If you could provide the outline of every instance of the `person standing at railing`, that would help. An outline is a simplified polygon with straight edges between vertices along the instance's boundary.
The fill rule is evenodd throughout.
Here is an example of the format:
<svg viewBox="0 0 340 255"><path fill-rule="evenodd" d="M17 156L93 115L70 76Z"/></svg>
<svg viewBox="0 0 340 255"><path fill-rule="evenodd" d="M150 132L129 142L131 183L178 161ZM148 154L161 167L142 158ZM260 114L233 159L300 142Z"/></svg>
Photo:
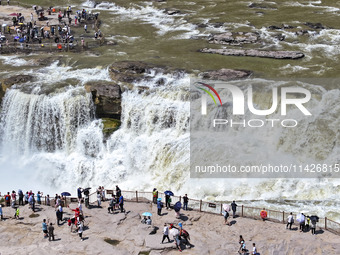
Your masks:
<svg viewBox="0 0 340 255"><path fill-rule="evenodd" d="M124 205L124 199L122 195L121 195L119 199L119 205L121 210L121 214L122 213L125 211L123 207Z"/></svg>
<svg viewBox="0 0 340 255"><path fill-rule="evenodd" d="M156 204L157 204L158 192L156 188L154 188L152 193L153 195L153 203Z"/></svg>
<svg viewBox="0 0 340 255"><path fill-rule="evenodd" d="M50 200L49 193L46 198L46 205L49 206L50 206Z"/></svg>
<svg viewBox="0 0 340 255"><path fill-rule="evenodd" d="M120 198L121 194L121 190L118 186L117 184L116 186L116 194L117 198Z"/></svg>
<svg viewBox="0 0 340 255"><path fill-rule="evenodd" d="M187 196L187 194L185 194L185 196L183 198L183 210L188 210L188 200L189 200Z"/></svg>
<svg viewBox="0 0 340 255"><path fill-rule="evenodd" d="M292 225L294 222L294 217L292 213L293 212L291 212L287 219L288 222L286 226L286 229L288 229L288 225L290 230L291 230Z"/></svg>
<svg viewBox="0 0 340 255"><path fill-rule="evenodd" d="M78 187L77 192L78 202L80 202L82 198L82 188L80 187Z"/></svg>
<svg viewBox="0 0 340 255"><path fill-rule="evenodd" d="M97 190L97 199L98 207L102 206L101 205L101 196L102 196L101 192L101 188L99 185L99 188Z"/></svg>
<svg viewBox="0 0 340 255"><path fill-rule="evenodd" d="M10 205L11 199L10 192L7 192L7 196L6 194L4 197L6 203L6 206L9 207Z"/></svg>
<svg viewBox="0 0 340 255"><path fill-rule="evenodd" d="M231 206L233 213L233 218L237 217L236 216L236 211L237 205L234 200L231 204Z"/></svg>
<svg viewBox="0 0 340 255"><path fill-rule="evenodd" d="M39 190L37 193L37 202L40 206L41 202L41 194Z"/></svg>
<svg viewBox="0 0 340 255"><path fill-rule="evenodd" d="M15 206L16 198L16 192L13 190L11 195L12 199L12 208L16 207Z"/></svg>
<svg viewBox="0 0 340 255"><path fill-rule="evenodd" d="M22 190L20 188L18 191L19 200L18 204L19 202L19 206L22 205L24 205L23 200L24 195Z"/></svg>
<svg viewBox="0 0 340 255"><path fill-rule="evenodd" d="M316 221L314 218L311 222L311 231L312 235L315 235L316 225Z"/></svg>

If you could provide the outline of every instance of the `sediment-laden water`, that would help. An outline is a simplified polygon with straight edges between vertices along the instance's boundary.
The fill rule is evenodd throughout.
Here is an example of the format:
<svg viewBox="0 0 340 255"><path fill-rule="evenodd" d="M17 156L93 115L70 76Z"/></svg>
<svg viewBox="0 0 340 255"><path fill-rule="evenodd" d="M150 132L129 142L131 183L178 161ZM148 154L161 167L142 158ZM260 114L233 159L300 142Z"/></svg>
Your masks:
<svg viewBox="0 0 340 255"><path fill-rule="evenodd" d="M249 204L295 211L303 210L338 220L340 181L336 179L193 179L189 178L190 142L189 122L190 114L190 78L201 71L225 68L253 70L253 75L266 89L256 94L255 102L265 102L265 90L271 91L271 78L311 78L303 85L313 93L310 108L313 114L313 119L301 120L306 127L304 132L281 129L255 131L251 138L249 132L230 130L227 134L233 143L239 143L239 156L231 159L236 164L246 161L250 164L259 160L250 151L265 151L267 157L278 161L288 159L298 162L311 160L339 163L339 88L336 80L338 74L340 27L337 21L340 13L340 4L333 1L233 1L170 1L166 2L142 1L119 1L110 2L73 1L72 9L86 9L93 12L99 12L102 22L101 28L107 41L116 41L118 45L108 45L78 53L52 53L25 55L0 56L0 75L2 79L18 74L28 74L34 76L34 82L16 85L7 90L2 102L1 115L1 149L0 160L1 178L0 185L2 193L13 189L41 189L49 192L72 191L77 186L99 186L112 187L119 183L123 189L171 189L181 194L185 192L191 197L221 200L247 200ZM95 118L92 99L82 86L89 81L111 81L107 65L120 60L138 60L185 70L175 75L156 73L154 79L134 83L149 88L143 92L136 90L126 90L122 96L122 126L107 139L103 137L101 120ZM283 60L243 57L230 57L197 52L204 47L213 48L254 48L264 50L292 50L304 53L305 57L298 60ZM257 32L260 40L254 44L239 46L209 44L207 40L212 34L226 32ZM166 8L180 11L172 15L163 12ZM308 27L308 23L322 23L318 28ZM50 7L50 1L42 1L38 3ZM156 81L164 78L164 85L159 86ZM91 40L92 32L90 28L86 40ZM47 60L45 66L39 65L41 59ZM239 86L246 86L248 81L240 81Z"/></svg>

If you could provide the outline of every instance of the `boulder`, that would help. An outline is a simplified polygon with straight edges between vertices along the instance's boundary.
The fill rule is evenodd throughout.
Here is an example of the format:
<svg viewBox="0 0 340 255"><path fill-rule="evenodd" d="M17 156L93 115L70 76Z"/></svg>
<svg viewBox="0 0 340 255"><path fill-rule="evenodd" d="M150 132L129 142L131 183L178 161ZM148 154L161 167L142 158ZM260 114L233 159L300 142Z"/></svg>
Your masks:
<svg viewBox="0 0 340 255"><path fill-rule="evenodd" d="M93 101L96 106L96 116L99 118L109 118L120 119L121 111L121 96L122 90L121 92L120 86L115 83L111 82L102 83L94 82L88 82L85 86L86 91L92 94Z"/></svg>
<svg viewBox="0 0 340 255"><path fill-rule="evenodd" d="M238 45L254 43L258 41L259 37L260 36L256 33L248 32L228 32L220 34L214 35L210 38L208 39L209 43L221 44Z"/></svg>
<svg viewBox="0 0 340 255"><path fill-rule="evenodd" d="M150 74L151 70L155 71L156 72L160 71L164 71L164 68L154 66L154 65L143 62L137 61L120 61L122 62L117 62L113 64L109 67L110 76L113 80L117 82L121 82L125 85L128 85L129 89L131 87L131 83L139 81L145 79L149 79L151 78L146 75Z"/></svg>
<svg viewBox="0 0 340 255"><path fill-rule="evenodd" d="M325 27L320 23L314 23L306 22L305 25L313 29L325 29Z"/></svg>
<svg viewBox="0 0 340 255"><path fill-rule="evenodd" d="M33 76L29 75L15 75L17 76L13 76L2 81L2 90L5 91L6 91L6 89L11 87L12 86L16 84L25 83L33 80Z"/></svg>
<svg viewBox="0 0 340 255"><path fill-rule="evenodd" d="M210 71L202 73L199 76L203 78L204 79L218 80L227 81L231 80L242 79L250 77L253 73L252 71L244 70L223 69L221 69L219 70L211 71Z"/></svg>
<svg viewBox="0 0 340 255"><path fill-rule="evenodd" d="M177 9L166 9L162 12L168 15L173 15L182 13L181 12L181 11Z"/></svg>
<svg viewBox="0 0 340 255"><path fill-rule="evenodd" d="M248 5L249 8L258 9L270 9L274 10L277 9L277 8L267 5L260 3L252 3Z"/></svg>
<svg viewBox="0 0 340 255"><path fill-rule="evenodd" d="M292 51L269 51L253 49L248 50L238 49L217 49L205 48L200 50L200 52L205 53L218 54L228 56L238 56L259 57L264 58L285 59L299 59L304 57L304 54L300 52Z"/></svg>

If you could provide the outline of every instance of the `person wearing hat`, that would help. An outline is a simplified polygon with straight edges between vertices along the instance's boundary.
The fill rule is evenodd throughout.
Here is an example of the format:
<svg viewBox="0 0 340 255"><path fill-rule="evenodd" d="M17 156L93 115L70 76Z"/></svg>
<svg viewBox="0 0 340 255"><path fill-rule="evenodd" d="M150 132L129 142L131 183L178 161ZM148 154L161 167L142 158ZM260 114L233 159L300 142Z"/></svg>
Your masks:
<svg viewBox="0 0 340 255"><path fill-rule="evenodd" d="M162 206L163 208L163 203L161 202L161 198L158 198L157 201L158 215L161 216Z"/></svg>

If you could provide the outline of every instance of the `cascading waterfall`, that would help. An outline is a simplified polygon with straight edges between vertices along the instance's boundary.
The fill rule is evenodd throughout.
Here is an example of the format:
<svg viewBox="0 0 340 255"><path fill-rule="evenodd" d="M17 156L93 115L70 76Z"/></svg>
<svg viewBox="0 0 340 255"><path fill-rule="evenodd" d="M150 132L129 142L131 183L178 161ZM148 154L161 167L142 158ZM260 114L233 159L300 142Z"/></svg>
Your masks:
<svg viewBox="0 0 340 255"><path fill-rule="evenodd" d="M122 96L122 123L120 129L113 133L110 138L104 141L101 120L95 120L93 114L94 110L91 95L86 93L82 86L70 86L49 94L28 94L14 88L7 90L3 103L1 115L1 128L2 138L0 162L6 171L2 176L5 181L12 180L14 174L18 176L10 186L3 186L5 190L38 188L48 192L73 191L78 185L95 187L102 184L108 188L118 184L125 189L151 190L154 186L160 190L171 189L179 194L186 192L192 197L222 200L250 200L249 204L268 206L295 211L303 207L309 210L308 203L301 203L300 200L321 200L312 209L321 216L330 214L335 220L339 216L336 210L339 203L336 193L340 191L340 184L335 179L232 179L189 179L190 146L189 125L190 102L189 75L166 75L151 72L146 80L134 84L135 89L125 91ZM313 118L300 123L307 126L309 134L307 138L293 131L287 131L282 128L250 132L230 129L225 132L232 143L237 143L249 152L259 150L259 144L271 153L270 157L279 161L284 158L298 160L312 158L337 163L339 152L339 137L331 134L337 134L339 109L337 105L338 90L329 91L317 86L305 84L315 95L309 106L313 112ZM253 95L256 102L264 102L263 109L271 105L267 94L271 92L271 83L261 79L258 83L267 84ZM247 161L250 165L258 160L240 149L235 151L228 149L227 153L239 156L231 158L235 164ZM275 143L260 132L266 132L277 137ZM301 143L310 143L309 149L301 149ZM323 141L313 145L312 137ZM324 126L321 120L328 121L331 125ZM161 79L165 82L162 86L157 83ZM317 130L310 128L317 122ZM241 86L246 86L247 82L240 81ZM191 144L191 149L195 149L195 144ZM327 211L322 209L327 203ZM327 141L333 144L330 148Z"/></svg>
<svg viewBox="0 0 340 255"><path fill-rule="evenodd" d="M20 153L29 154L36 151L53 152L58 150L71 151L75 148L75 138L79 129L90 123L94 116L94 108L90 95L85 93L85 89L74 88L62 93L47 95L37 95L27 94L17 89L9 89L4 99L1 116L1 124L2 142L3 148L14 150Z"/></svg>

